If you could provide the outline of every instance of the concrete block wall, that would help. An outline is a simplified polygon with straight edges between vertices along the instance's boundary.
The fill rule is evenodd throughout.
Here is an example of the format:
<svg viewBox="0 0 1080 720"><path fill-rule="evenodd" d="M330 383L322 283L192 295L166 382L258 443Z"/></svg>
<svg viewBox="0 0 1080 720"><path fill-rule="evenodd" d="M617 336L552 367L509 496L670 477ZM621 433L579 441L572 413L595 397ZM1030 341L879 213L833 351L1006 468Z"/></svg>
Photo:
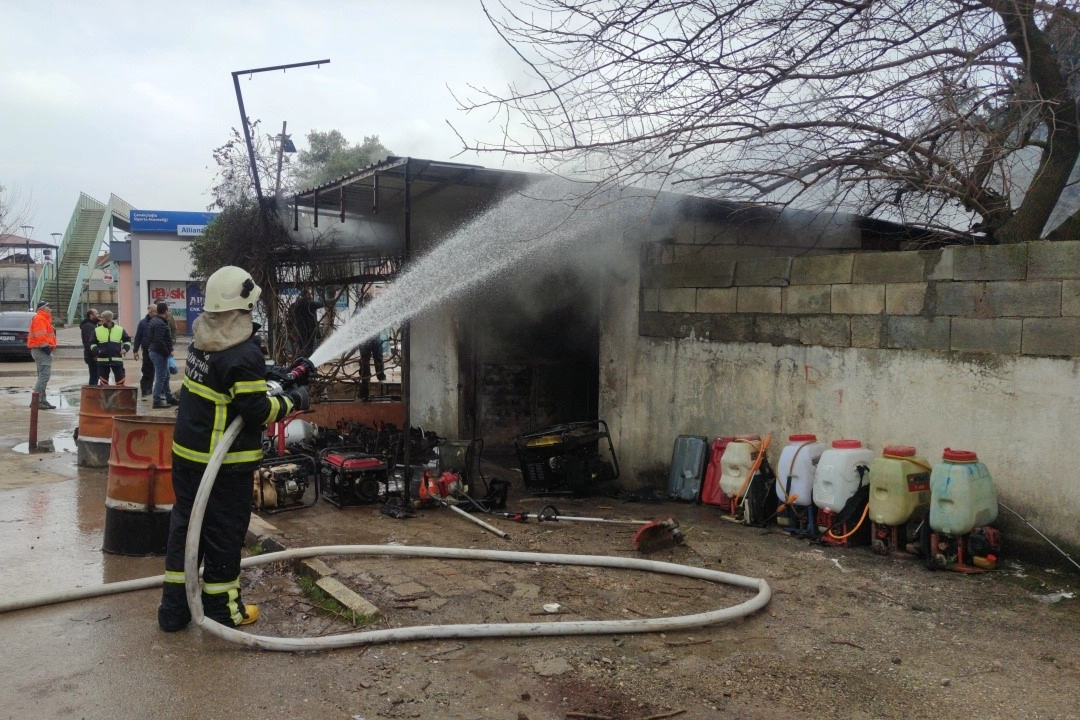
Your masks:
<svg viewBox="0 0 1080 720"><path fill-rule="evenodd" d="M868 348L907 349L1060 357L1080 356L1080 242L1042 242L1007 246L957 246L934 250L700 260L675 248L642 254L640 334L653 337L698 337L710 340Z"/></svg>
<svg viewBox="0 0 1080 720"><path fill-rule="evenodd" d="M706 259L676 238L627 254L622 282L609 287L602 312L599 412L610 426L626 483L663 487L670 463L673 438L683 434L719 436L751 432L772 434L777 454L789 433L814 431L820 438L859 438L875 451L889 444L911 444L930 461L938 461L944 447L976 450L991 472L1000 502L1022 514L1057 543L1080 556L1080 493L1072 452L1080 414L1080 241L897 252L857 251L848 246L827 248L812 237L805 238L810 250L768 248L757 258L742 248L711 247ZM1044 540L1003 510L998 521L1012 549L1026 543L1037 555L1049 552Z"/></svg>

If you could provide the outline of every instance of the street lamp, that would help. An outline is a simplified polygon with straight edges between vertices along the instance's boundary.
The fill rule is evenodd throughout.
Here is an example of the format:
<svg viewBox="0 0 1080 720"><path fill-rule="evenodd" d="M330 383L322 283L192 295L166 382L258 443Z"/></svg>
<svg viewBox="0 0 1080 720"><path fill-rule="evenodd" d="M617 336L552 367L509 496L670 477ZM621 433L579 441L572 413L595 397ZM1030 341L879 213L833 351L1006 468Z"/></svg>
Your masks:
<svg viewBox="0 0 1080 720"><path fill-rule="evenodd" d="M28 309L33 310L31 306L32 299L31 284L31 275L30 266L31 262L30 249L30 235L35 227L28 225L23 225L19 227L23 231L26 244L27 270L27 295Z"/></svg>
<svg viewBox="0 0 1080 720"><path fill-rule="evenodd" d="M287 121L283 121L282 131L278 138L278 155L276 176L275 189L275 196L280 195L280 184L284 153L295 153L297 150L290 136L285 133L287 125Z"/></svg>
<svg viewBox="0 0 1080 720"><path fill-rule="evenodd" d="M55 248L54 265L54 270L56 293L57 317L59 317L59 308L61 304L59 271L60 249L60 240L62 233L57 232L49 233L53 239Z"/></svg>

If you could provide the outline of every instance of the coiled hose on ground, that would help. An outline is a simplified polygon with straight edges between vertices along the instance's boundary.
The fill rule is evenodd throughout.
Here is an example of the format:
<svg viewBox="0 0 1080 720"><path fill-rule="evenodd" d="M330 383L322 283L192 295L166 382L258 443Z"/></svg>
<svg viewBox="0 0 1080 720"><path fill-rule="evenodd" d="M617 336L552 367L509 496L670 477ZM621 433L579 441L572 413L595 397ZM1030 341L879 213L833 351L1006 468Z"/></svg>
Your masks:
<svg viewBox="0 0 1080 720"><path fill-rule="evenodd" d="M635 570L693 578L757 591L753 597L735 606L683 616L626 620L437 625L427 625L361 632L314 638L287 638L256 635L222 625L206 617L203 611L197 559L199 540L207 502L225 454L242 428L242 419L236 418L220 439L203 476L191 512L185 548L185 586L193 621L209 633L235 643L256 649L295 652L349 647L359 645L430 639L619 634L670 631L710 625L746 616L766 606L771 598L771 588L765 580L673 563L621 557L428 547L365 545L319 546L287 550L246 558L241 562L242 567L320 556L349 555L438 558L586 566ZM87 598L161 586L165 578L159 576L49 594L0 604L0 613Z"/></svg>

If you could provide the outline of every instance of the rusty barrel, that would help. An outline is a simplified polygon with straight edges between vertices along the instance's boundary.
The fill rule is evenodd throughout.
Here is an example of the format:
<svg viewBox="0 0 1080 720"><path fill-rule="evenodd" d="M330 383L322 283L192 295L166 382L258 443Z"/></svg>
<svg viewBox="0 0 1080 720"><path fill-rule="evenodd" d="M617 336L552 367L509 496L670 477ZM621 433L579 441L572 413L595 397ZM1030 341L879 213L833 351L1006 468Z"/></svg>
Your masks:
<svg viewBox="0 0 1080 720"><path fill-rule="evenodd" d="M81 387L80 395L78 432L76 437L77 463L78 467L106 467L109 459L113 425L113 418L118 415L133 415L137 413L138 387L86 385Z"/></svg>
<svg viewBox="0 0 1080 720"><path fill-rule="evenodd" d="M174 419L160 416L136 415L112 417L111 449L109 454L103 551L116 554L140 556L165 554L171 510L175 500L171 476L172 447Z"/></svg>

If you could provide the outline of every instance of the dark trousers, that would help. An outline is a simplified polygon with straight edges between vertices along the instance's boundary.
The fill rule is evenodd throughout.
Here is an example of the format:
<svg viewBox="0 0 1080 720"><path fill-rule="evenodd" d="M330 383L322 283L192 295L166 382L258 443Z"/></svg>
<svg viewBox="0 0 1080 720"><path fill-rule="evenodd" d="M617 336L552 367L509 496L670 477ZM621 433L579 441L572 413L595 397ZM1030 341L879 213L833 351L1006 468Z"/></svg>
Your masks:
<svg viewBox="0 0 1080 720"><path fill-rule="evenodd" d="M99 381L99 373L97 359L85 360L89 370L89 376L88 385L97 385Z"/></svg>
<svg viewBox="0 0 1080 720"><path fill-rule="evenodd" d="M239 587L241 554L251 513L252 495L252 471L250 464L244 471L224 466L219 472L207 504L199 545L199 557L204 566L202 598L205 616L229 627L239 624L243 610ZM173 456L172 481L176 500L171 513L166 555L166 578L159 610L159 624L173 628L185 625L191 620L183 582L168 582L184 571L185 542L192 509L205 467L179 463Z"/></svg>
<svg viewBox="0 0 1080 720"><path fill-rule="evenodd" d="M384 363L382 342L380 338L376 338L367 342L362 346L361 357L361 376L364 382L373 376L368 372L369 364L369 359L374 364L375 376L380 381L385 380Z"/></svg>
<svg viewBox="0 0 1080 720"><path fill-rule="evenodd" d="M116 386L121 386L125 385L125 370L122 360L106 361L98 360L98 383L101 385L108 385L111 372Z"/></svg>
<svg viewBox="0 0 1080 720"><path fill-rule="evenodd" d="M141 365L140 388L141 396L145 397L150 395L153 387L155 376L155 369L149 350L144 350L141 361Z"/></svg>
<svg viewBox="0 0 1080 720"><path fill-rule="evenodd" d="M152 363L155 371L154 376L154 381L152 393L153 397L153 404L156 406L168 401L172 400L173 396L170 385L169 380L170 375L168 369L168 355L162 354L150 349L148 353L151 357Z"/></svg>

